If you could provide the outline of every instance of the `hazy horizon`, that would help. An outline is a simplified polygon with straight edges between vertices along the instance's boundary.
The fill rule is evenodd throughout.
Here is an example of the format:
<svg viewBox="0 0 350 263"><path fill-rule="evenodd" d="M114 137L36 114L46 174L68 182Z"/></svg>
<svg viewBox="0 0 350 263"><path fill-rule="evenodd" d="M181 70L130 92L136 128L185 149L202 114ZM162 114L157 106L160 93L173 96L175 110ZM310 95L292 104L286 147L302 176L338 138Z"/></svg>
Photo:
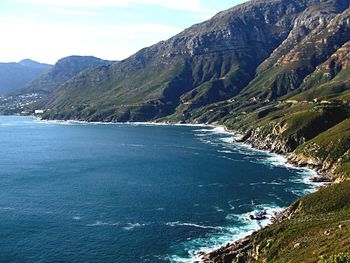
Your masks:
<svg viewBox="0 0 350 263"><path fill-rule="evenodd" d="M87 0L53 0L49 2L42 0L6 0L1 3L0 34L4 37L0 44L0 48L3 52L0 56L0 62L18 62L24 59L29 59L43 63L53 64L61 58L73 55L94 56L108 60L121 60L126 58L143 48L169 38L194 24L204 21L221 11L247 1L243 0L224 0L218 3L213 0L183 0L174 2L170 0L120 0L116 1L108 0L95 1Z"/></svg>

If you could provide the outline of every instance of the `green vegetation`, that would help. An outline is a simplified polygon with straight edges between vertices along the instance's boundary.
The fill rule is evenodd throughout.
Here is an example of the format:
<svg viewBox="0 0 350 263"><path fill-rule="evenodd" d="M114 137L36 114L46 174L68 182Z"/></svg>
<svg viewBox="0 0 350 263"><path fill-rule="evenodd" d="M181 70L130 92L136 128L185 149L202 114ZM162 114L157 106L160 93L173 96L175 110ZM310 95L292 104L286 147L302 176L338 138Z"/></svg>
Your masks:
<svg viewBox="0 0 350 263"><path fill-rule="evenodd" d="M339 254L332 256L326 260L327 259L322 259L317 262L320 263L350 263L350 253L339 253Z"/></svg>
<svg viewBox="0 0 350 263"><path fill-rule="evenodd" d="M331 128L325 132L321 133L316 137L309 141L301 145L296 149L295 153L300 154L304 156L313 158L321 161L322 163L330 165L335 164L335 175L339 175L343 176L350 177L350 168L349 170L350 154L349 150L350 148L350 119L347 119Z"/></svg>
<svg viewBox="0 0 350 263"><path fill-rule="evenodd" d="M252 238L255 252L256 261L261 262L316 262L323 257L326 258L332 256L335 252L348 251L350 239L349 233L350 227L350 221L347 219L350 212L350 198L349 194L350 188L350 182L346 181L323 189L317 192L302 198L293 204L289 219L283 221L270 226L253 234Z"/></svg>

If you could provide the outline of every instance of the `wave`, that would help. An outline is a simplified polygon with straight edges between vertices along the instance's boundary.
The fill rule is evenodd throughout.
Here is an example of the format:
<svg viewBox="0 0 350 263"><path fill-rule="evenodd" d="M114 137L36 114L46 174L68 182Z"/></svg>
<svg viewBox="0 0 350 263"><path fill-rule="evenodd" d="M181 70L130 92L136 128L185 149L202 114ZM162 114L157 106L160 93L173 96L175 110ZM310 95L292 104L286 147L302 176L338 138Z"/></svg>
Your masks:
<svg viewBox="0 0 350 263"><path fill-rule="evenodd" d="M244 162L244 160L239 160L235 159L225 156L218 156L218 158L220 158L228 160L235 162Z"/></svg>
<svg viewBox="0 0 350 263"><path fill-rule="evenodd" d="M175 126L192 127L205 127L212 128L215 126L208 124L188 124L176 123L158 122L126 122L124 123L117 123L119 124L137 126Z"/></svg>
<svg viewBox="0 0 350 263"><path fill-rule="evenodd" d="M121 144L121 146L134 147L145 147L145 145L141 144Z"/></svg>
<svg viewBox="0 0 350 263"><path fill-rule="evenodd" d="M225 210L217 206L212 207L214 208L216 212L224 212Z"/></svg>
<svg viewBox="0 0 350 263"><path fill-rule="evenodd" d="M211 135L215 134L226 135L235 135L235 137L238 137L239 135L235 133L227 131L223 126L214 126L206 125L207 129L200 129L193 131L199 133L203 133Z"/></svg>
<svg viewBox="0 0 350 263"><path fill-rule="evenodd" d="M259 185L283 185L286 183L274 181L270 182L266 182L265 181L261 182L250 183L248 184L252 186Z"/></svg>
<svg viewBox="0 0 350 263"><path fill-rule="evenodd" d="M221 188L225 186L224 185L220 183L211 183L209 184L201 184L196 187L202 188L205 187L217 187Z"/></svg>
<svg viewBox="0 0 350 263"><path fill-rule="evenodd" d="M12 211L16 209L13 207L0 207L0 210L7 211Z"/></svg>
<svg viewBox="0 0 350 263"><path fill-rule="evenodd" d="M97 222L90 224L85 225L91 227L104 226L118 226L121 224L118 222L111 222L95 221Z"/></svg>
<svg viewBox="0 0 350 263"><path fill-rule="evenodd" d="M197 133L199 134L193 134L197 137L203 137L207 136L207 134Z"/></svg>
<svg viewBox="0 0 350 263"><path fill-rule="evenodd" d="M197 133L202 133L203 135L207 135L207 133L212 133L213 129L210 127L203 129L198 129L193 131Z"/></svg>
<svg viewBox="0 0 350 263"><path fill-rule="evenodd" d="M222 227L218 227L202 225L191 223L186 223L178 221L174 222L167 222L166 225L172 227L182 226L198 228L203 229L220 230L222 229Z"/></svg>
<svg viewBox="0 0 350 263"><path fill-rule="evenodd" d="M136 223L127 223L126 226L123 227L123 229L128 231L133 230L133 229L142 227L146 226L146 224Z"/></svg>
<svg viewBox="0 0 350 263"><path fill-rule="evenodd" d="M222 138L219 140L225 143L233 143L234 141L234 137L224 137L226 138Z"/></svg>
<svg viewBox="0 0 350 263"><path fill-rule="evenodd" d="M233 151L229 150L218 150L217 152L221 153L230 154L235 153Z"/></svg>
<svg viewBox="0 0 350 263"><path fill-rule="evenodd" d="M261 204L255 206L255 209L246 214L229 214L225 217L228 222L227 226L223 227L215 227L215 231L208 234L202 238L198 238L184 242L184 243L175 245L172 249L179 251L186 251L188 255L183 255L179 253L175 253L165 258L171 262L184 263L201 262L201 257L198 252L207 253L219 248L223 245L244 237L259 229L263 228L271 223L271 220L275 213L283 210L283 208L273 205ZM259 211L263 208L267 211L267 215L266 219L259 221L250 221L245 218L250 214ZM197 226L199 225L176 222L171 222L171 226L184 225Z"/></svg>
<svg viewBox="0 0 350 263"><path fill-rule="evenodd" d="M15 126L16 124L10 122L8 123L0 123L1 126Z"/></svg>
<svg viewBox="0 0 350 263"><path fill-rule="evenodd" d="M89 227L94 227L111 226L118 226L125 230L129 231L134 229L146 226L148 224L140 223L126 223L126 224L118 222L114 222L108 221L109 222L100 221L96 221L97 222L90 224L85 225ZM73 217L73 220L80 220L80 217Z"/></svg>

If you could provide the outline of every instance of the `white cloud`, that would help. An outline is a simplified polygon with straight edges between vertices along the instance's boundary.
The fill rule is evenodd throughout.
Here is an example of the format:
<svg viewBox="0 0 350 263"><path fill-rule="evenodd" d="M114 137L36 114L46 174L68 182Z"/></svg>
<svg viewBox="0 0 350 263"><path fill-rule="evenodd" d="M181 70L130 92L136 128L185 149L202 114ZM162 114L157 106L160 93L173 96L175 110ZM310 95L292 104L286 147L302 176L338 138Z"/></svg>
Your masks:
<svg viewBox="0 0 350 263"><path fill-rule="evenodd" d="M76 25L56 23L42 23L32 20L22 20L7 18L0 18L0 34L3 38L0 42L0 61L7 61L20 60L29 56L33 59L43 62L53 63L59 58L70 55L92 55L111 60L123 59L134 53L142 48L153 44L163 39L167 39L180 31L177 27L159 24L138 24L116 25L108 25L103 27L83 25Z"/></svg>
<svg viewBox="0 0 350 263"><path fill-rule="evenodd" d="M77 7L92 8L115 7L127 7L131 5L138 4L144 5L148 4L160 6L167 8L173 9L182 10L193 12L203 12L204 8L202 5L200 0L13 0L14 2L32 4L49 5L54 6Z"/></svg>

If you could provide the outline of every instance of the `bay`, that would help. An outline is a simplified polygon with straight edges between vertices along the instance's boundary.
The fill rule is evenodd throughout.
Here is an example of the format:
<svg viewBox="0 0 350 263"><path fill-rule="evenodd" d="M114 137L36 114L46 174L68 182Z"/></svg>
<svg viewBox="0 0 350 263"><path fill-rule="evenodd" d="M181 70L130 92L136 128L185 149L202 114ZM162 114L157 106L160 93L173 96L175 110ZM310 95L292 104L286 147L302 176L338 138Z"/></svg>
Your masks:
<svg viewBox="0 0 350 263"><path fill-rule="evenodd" d="M0 116L0 262L189 262L195 261L197 252L209 250L245 235L266 225L269 221L255 222L245 220L247 213L267 209L270 216L314 188L306 180L313 172L286 166L284 158L268 153L254 150L243 144L232 143L233 134L225 133L222 129L206 126L187 126L132 124L88 124L73 122L44 122L32 117Z"/></svg>

